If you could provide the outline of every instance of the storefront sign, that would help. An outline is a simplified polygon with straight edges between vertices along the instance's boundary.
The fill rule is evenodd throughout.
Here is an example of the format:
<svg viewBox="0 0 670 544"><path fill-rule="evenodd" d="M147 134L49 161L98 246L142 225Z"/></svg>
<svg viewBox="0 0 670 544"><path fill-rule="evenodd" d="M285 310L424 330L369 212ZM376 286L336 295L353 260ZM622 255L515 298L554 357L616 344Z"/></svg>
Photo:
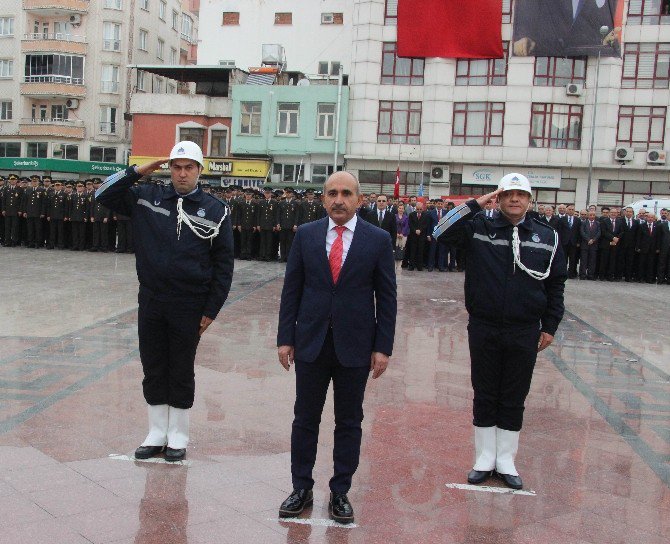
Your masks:
<svg viewBox="0 0 670 544"><path fill-rule="evenodd" d="M39 171L92 174L99 176L108 176L127 167L123 164L103 162L85 161L80 161L61 159L25 158L0 158L0 170L21 171L25 170L30 171Z"/></svg>
<svg viewBox="0 0 670 544"><path fill-rule="evenodd" d="M265 179L269 170L270 164L268 160L259 160L212 158L205 157L202 175L209 176L224 176L239 177L260 178ZM130 156L130 164L135 164L139 166L153 162L161 158L160 157L138 156ZM169 170L168 163L166 162L161 165L159 172L163 172L167 173Z"/></svg>
<svg viewBox="0 0 670 544"><path fill-rule="evenodd" d="M523 167L511 167L463 165L462 182L463 185L486 185L495 186L503 176L509 173L520 173L527 177L532 187L542 189L556 189L560 188L561 180L561 169L554 169Z"/></svg>

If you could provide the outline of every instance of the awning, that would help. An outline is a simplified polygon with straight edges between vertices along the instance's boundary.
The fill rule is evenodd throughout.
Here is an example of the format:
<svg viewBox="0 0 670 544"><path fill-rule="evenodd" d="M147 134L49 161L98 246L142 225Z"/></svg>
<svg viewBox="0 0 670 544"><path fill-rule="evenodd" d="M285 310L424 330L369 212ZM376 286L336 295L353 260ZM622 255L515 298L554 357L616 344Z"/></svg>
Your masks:
<svg viewBox="0 0 670 544"><path fill-rule="evenodd" d="M227 81L230 77L230 72L238 68L227 67L216 65L143 65L133 64L126 67L144 71L157 75L178 81L189 82L206 82Z"/></svg>

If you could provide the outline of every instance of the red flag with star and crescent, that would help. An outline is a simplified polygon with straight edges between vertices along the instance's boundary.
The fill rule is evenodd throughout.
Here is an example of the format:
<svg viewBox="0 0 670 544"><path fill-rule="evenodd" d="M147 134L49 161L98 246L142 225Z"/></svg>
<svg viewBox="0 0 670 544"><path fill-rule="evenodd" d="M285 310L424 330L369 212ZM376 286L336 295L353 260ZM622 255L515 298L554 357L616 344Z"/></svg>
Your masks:
<svg viewBox="0 0 670 544"><path fill-rule="evenodd" d="M396 175L395 179L394 190L393 199L398 199L400 195L400 168L398 167L396 171Z"/></svg>

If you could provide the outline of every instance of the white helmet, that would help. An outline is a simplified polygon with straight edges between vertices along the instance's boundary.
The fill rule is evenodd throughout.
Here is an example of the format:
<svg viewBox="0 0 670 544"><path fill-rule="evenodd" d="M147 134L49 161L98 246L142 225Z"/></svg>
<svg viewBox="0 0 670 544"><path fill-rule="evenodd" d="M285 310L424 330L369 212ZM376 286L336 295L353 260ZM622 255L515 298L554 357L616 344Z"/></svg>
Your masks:
<svg viewBox="0 0 670 544"><path fill-rule="evenodd" d="M195 143L191 141L180 141L172 149L169 157L170 161L174 159L190 159L195 161L201 165L204 168L203 154L201 148Z"/></svg>
<svg viewBox="0 0 670 544"><path fill-rule="evenodd" d="M511 173L502 177L498 185L498 188L504 191L513 190L517 190L527 192L532 196L532 192L529 180L524 175L516 173Z"/></svg>

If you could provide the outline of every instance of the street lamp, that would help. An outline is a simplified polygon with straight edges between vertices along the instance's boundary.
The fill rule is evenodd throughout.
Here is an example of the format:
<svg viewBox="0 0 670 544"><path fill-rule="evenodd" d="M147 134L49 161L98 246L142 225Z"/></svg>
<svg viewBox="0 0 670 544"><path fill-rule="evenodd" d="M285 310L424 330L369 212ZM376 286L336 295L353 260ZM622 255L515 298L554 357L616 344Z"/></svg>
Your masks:
<svg viewBox="0 0 670 544"><path fill-rule="evenodd" d="M592 115L592 127L591 140L589 154L589 163L587 187L586 200L586 205L590 205L591 184L592 178L593 162L596 122L597 102L597 98L599 83L599 75L602 46L600 46L598 50L596 71L594 97ZM599 32L604 41L605 36L606 37L610 30L608 26L604 25L600 27Z"/></svg>

